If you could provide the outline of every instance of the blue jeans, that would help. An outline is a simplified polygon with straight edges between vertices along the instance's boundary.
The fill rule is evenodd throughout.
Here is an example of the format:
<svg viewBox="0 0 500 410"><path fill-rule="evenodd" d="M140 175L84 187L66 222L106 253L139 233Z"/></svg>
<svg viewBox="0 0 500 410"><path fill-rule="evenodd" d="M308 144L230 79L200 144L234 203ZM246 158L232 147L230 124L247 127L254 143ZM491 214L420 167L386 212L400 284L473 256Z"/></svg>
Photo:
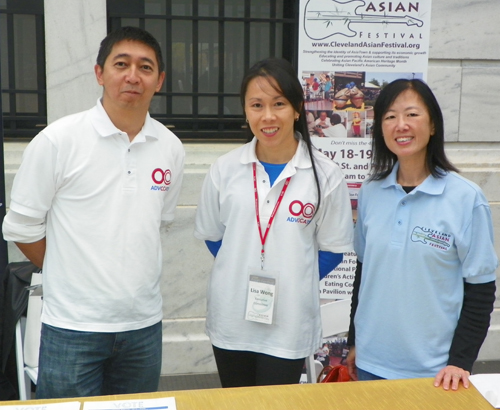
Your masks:
<svg viewBox="0 0 500 410"><path fill-rule="evenodd" d="M357 372L358 380L361 381L366 381L381 380L385 380L385 378L383 378L363 370L358 367L357 368Z"/></svg>
<svg viewBox="0 0 500 410"><path fill-rule="evenodd" d="M64 329L42 324L42 328L36 398L62 398L131 393L154 392L158 389L162 358L162 326L160 322L152 326L138 330L114 333L83 332Z"/></svg>

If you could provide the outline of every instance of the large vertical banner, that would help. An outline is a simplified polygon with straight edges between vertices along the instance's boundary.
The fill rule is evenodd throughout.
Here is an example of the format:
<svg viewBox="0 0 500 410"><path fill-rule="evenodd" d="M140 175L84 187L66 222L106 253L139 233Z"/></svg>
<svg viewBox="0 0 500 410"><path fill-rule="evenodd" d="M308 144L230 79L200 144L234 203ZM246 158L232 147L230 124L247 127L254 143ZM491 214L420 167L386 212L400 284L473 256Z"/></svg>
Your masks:
<svg viewBox="0 0 500 410"><path fill-rule="evenodd" d="M304 91L309 129L314 145L332 160L338 163L344 173L349 188L354 221L356 220L357 196L362 183L368 176L371 157L371 133L373 121L373 105L381 89L393 80L401 78L426 80L427 75L431 6L431 0L411 1L382 1L370 2L362 0L341 1L335 0L301 0L299 23L299 63L298 72ZM356 264L356 255L352 252L344 255L344 262L321 282L321 299L350 299Z"/></svg>

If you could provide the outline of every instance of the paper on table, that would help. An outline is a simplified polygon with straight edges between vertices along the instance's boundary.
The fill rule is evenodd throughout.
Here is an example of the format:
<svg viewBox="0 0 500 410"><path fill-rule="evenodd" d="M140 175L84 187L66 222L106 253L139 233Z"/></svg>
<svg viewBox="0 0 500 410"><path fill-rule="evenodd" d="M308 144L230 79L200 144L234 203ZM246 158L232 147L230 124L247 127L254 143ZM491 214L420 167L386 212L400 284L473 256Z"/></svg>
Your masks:
<svg viewBox="0 0 500 410"><path fill-rule="evenodd" d="M168 398L146 399L111 401L85 402L84 405L83 410L114 410L118 409L137 410L176 410L175 397L166 397Z"/></svg>
<svg viewBox="0 0 500 410"><path fill-rule="evenodd" d="M473 383L476 388L491 405L496 408L500 408L500 374L477 374L469 377L470 381Z"/></svg>
<svg viewBox="0 0 500 410"><path fill-rule="evenodd" d="M29 409L37 410L41 409L46 410L80 410L81 402L65 402L63 403L57 403L47 404L39 405L41 404L32 405L20 404L16 405L2 406L0 410L31 410Z"/></svg>

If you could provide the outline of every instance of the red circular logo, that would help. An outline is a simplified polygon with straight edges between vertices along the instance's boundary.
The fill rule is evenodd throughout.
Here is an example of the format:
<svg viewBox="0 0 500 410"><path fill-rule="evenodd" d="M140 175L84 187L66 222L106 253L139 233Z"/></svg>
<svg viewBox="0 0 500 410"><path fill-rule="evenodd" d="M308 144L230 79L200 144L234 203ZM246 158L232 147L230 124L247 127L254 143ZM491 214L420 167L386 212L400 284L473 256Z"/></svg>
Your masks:
<svg viewBox="0 0 500 410"><path fill-rule="evenodd" d="M166 185L170 185L171 181L171 171L168 169L164 171L162 169L158 168L152 172L152 177L153 181L157 184L161 184L163 183Z"/></svg>
<svg viewBox="0 0 500 410"><path fill-rule="evenodd" d="M301 215L305 217L306 218L311 218L314 214L315 210L315 206L313 204L309 203L304 204L300 201L298 200L294 200L296 201L291 202L289 208L290 213L295 216L299 216Z"/></svg>

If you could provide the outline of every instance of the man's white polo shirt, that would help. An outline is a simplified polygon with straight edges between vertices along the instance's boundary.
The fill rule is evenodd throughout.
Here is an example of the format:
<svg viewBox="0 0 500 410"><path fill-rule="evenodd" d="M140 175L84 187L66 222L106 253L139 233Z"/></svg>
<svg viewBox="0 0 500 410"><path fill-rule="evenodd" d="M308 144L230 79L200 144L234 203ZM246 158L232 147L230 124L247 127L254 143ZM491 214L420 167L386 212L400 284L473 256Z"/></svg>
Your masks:
<svg viewBox="0 0 500 410"><path fill-rule="evenodd" d="M28 145L14 183L10 208L20 214L37 218L46 218L47 246L43 268L44 296L43 322L58 327L83 331L112 332L139 329L156 323L162 319L162 301L159 284L162 267L162 257L159 228L161 220L172 221L181 185L184 151L179 139L161 124L147 116L143 128L131 143L126 134L114 127L99 101L95 107L87 111L65 117L48 126Z"/></svg>

